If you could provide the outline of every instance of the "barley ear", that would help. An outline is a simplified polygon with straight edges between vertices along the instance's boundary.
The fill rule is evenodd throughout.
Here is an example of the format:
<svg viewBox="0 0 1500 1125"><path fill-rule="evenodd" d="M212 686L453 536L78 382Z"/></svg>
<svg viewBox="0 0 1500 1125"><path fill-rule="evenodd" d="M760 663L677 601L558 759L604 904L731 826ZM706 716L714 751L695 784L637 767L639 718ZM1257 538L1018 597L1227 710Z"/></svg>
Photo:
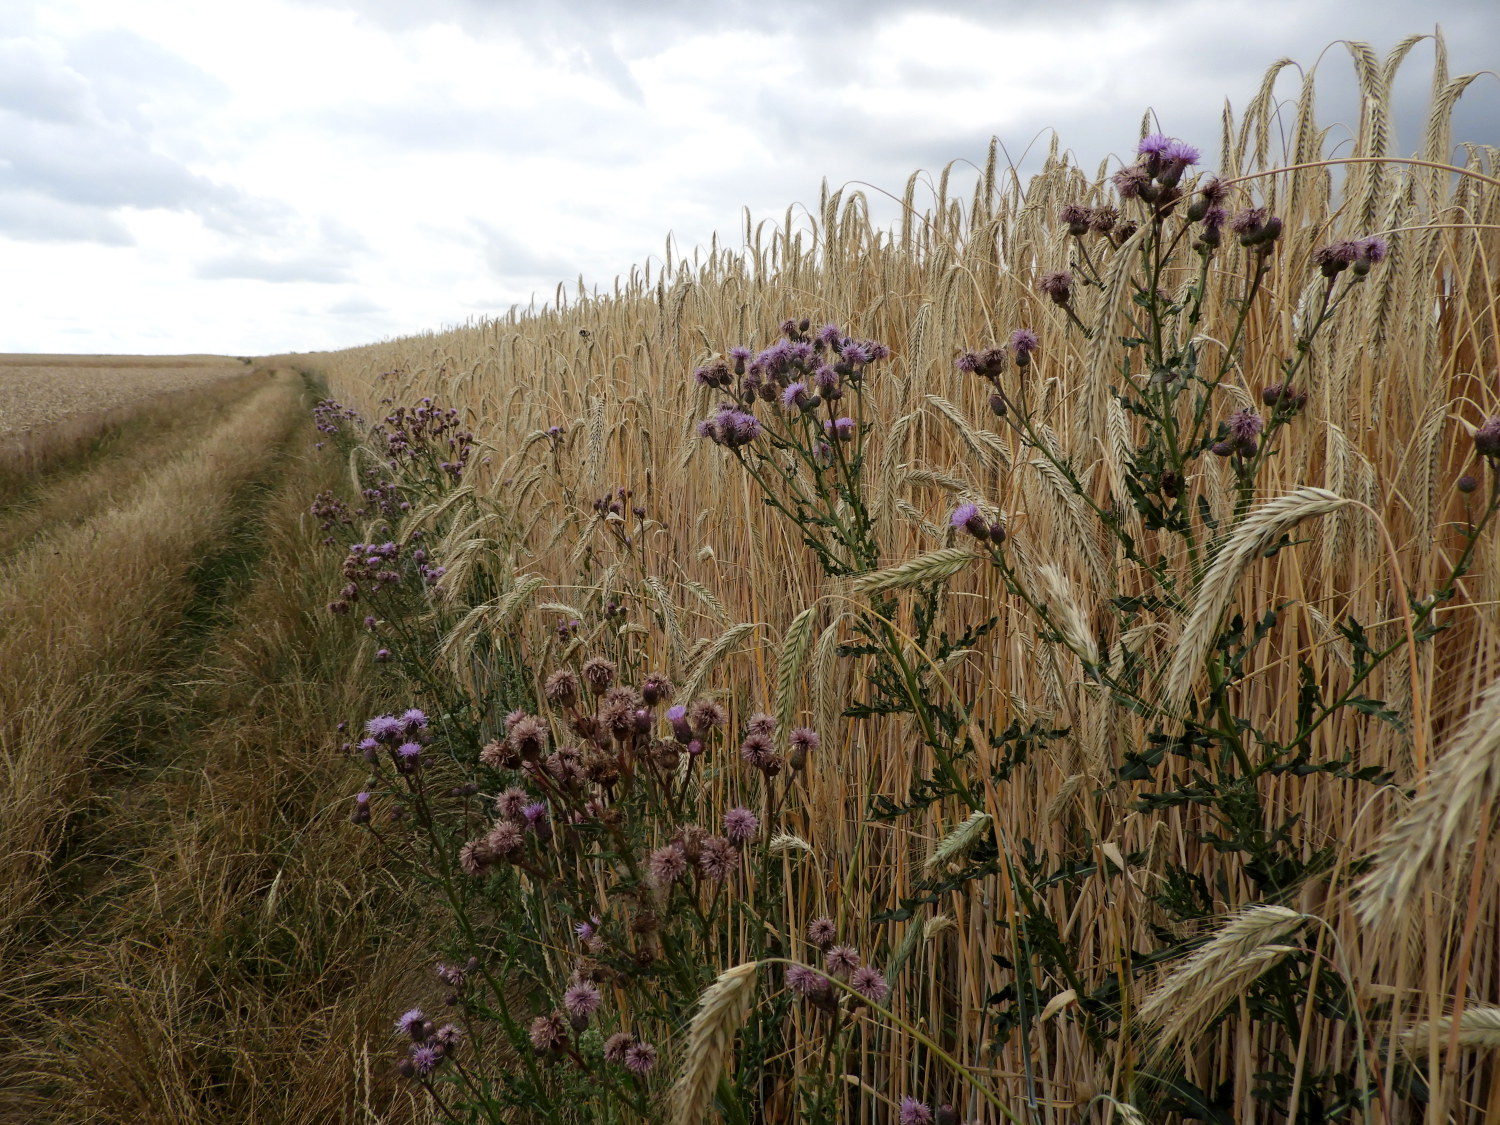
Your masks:
<svg viewBox="0 0 1500 1125"><path fill-rule="evenodd" d="M671 1125L704 1125L720 1076L730 1055L735 1035L744 1022L754 998L758 963L748 962L724 970L702 995L698 1011L689 1027L681 1071L672 1092Z"/></svg>

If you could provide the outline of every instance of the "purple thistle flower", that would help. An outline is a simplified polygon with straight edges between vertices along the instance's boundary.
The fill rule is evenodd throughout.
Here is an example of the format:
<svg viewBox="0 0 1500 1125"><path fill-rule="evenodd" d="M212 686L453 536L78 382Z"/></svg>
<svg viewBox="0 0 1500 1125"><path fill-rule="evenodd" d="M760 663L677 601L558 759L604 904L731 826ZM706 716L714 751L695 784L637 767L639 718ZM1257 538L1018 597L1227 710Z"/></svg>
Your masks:
<svg viewBox="0 0 1500 1125"><path fill-rule="evenodd" d="M821 949L825 949L832 945L836 938L836 927L829 917L820 917L809 923L807 934L808 940L813 944Z"/></svg>
<svg viewBox="0 0 1500 1125"><path fill-rule="evenodd" d="M769 736L751 731L743 741L740 748L741 756L745 762L757 769L763 769L778 756L775 747Z"/></svg>
<svg viewBox="0 0 1500 1125"><path fill-rule="evenodd" d="M723 822L726 836L731 842L741 845L754 839L759 829L758 818L749 810L742 807L735 807L726 812Z"/></svg>
<svg viewBox="0 0 1500 1125"><path fill-rule="evenodd" d="M721 836L710 836L701 843L697 865L706 877L717 882L727 881L739 866L739 853L729 840Z"/></svg>
<svg viewBox="0 0 1500 1125"><path fill-rule="evenodd" d="M1148 135L1139 142L1137 150L1137 156L1154 157L1163 157L1174 142L1174 138L1159 133Z"/></svg>
<svg viewBox="0 0 1500 1125"><path fill-rule="evenodd" d="M789 741L794 751L801 750L804 754L816 751L820 745L820 737L813 729L804 727L797 727L790 732Z"/></svg>
<svg viewBox="0 0 1500 1125"><path fill-rule="evenodd" d="M579 981L564 991L563 1004L571 1017L578 1020L585 1020L598 1010L602 1002L601 994L596 985L586 981Z"/></svg>
<svg viewBox="0 0 1500 1125"><path fill-rule="evenodd" d="M586 941L594 937L601 922L599 915L591 915L589 920L577 923L574 927L574 933L581 940Z"/></svg>
<svg viewBox="0 0 1500 1125"><path fill-rule="evenodd" d="M1115 173L1112 179L1118 193L1122 199L1137 198L1142 194L1142 190L1150 185L1151 177L1145 168L1138 165L1132 165L1121 169Z"/></svg>
<svg viewBox="0 0 1500 1125"><path fill-rule="evenodd" d="M428 719L424 712L419 709L413 708L404 712L400 717L405 734L409 737L414 737L428 726Z"/></svg>
<svg viewBox="0 0 1500 1125"><path fill-rule="evenodd" d="M930 1107L913 1096L905 1096L900 1103L898 1120L900 1125L932 1125L933 1119Z"/></svg>
<svg viewBox="0 0 1500 1125"><path fill-rule="evenodd" d="M883 974L873 966L863 966L855 971L850 980L851 987L862 996L876 1003L882 1002L889 994L889 987Z"/></svg>
<svg viewBox="0 0 1500 1125"><path fill-rule="evenodd" d="M721 727L727 722L727 715L722 705L712 700L697 700L689 706L687 716L693 731L703 735L713 729Z"/></svg>
<svg viewBox="0 0 1500 1125"><path fill-rule="evenodd" d="M435 973L442 982L453 988L460 988L464 985L466 978L465 970L458 967L449 966L439 961L435 968Z"/></svg>
<svg viewBox="0 0 1500 1125"><path fill-rule="evenodd" d="M608 1037L603 1046L603 1055L606 1060L616 1065L623 1065L626 1052L633 1042L632 1036L624 1032L618 1032Z"/></svg>
<svg viewBox="0 0 1500 1125"><path fill-rule="evenodd" d="M786 971L786 985L794 992L806 998L814 999L828 995L831 990L830 980L824 974L803 965L790 965Z"/></svg>
<svg viewBox="0 0 1500 1125"><path fill-rule="evenodd" d="M828 949L825 954L825 966L832 975L841 980L848 980L861 964L860 956L854 947L846 945L837 945Z"/></svg>
<svg viewBox="0 0 1500 1125"><path fill-rule="evenodd" d="M523 789L512 786L501 793L496 797L494 806L497 813L508 820L517 821L523 819L523 811L531 801L530 795Z"/></svg>
<svg viewBox="0 0 1500 1125"><path fill-rule="evenodd" d="M503 820L496 823L485 838L484 844L492 856L508 859L513 857L525 847L525 838L521 827L515 821Z"/></svg>
<svg viewBox="0 0 1500 1125"><path fill-rule="evenodd" d="M555 671L548 677L544 685L544 694L551 703L561 707L570 707L577 701L579 687L578 679L571 669L563 668Z"/></svg>
<svg viewBox="0 0 1500 1125"><path fill-rule="evenodd" d="M763 712L757 712L750 717L746 723L747 730L752 733L765 736L773 736L778 724L775 717Z"/></svg>
<svg viewBox="0 0 1500 1125"><path fill-rule="evenodd" d="M393 716L386 715L373 718L366 723L366 732L378 742L393 742L403 734L404 730L402 722Z"/></svg>
<svg viewBox="0 0 1500 1125"><path fill-rule="evenodd" d="M1014 331L1010 338L1010 345L1019 360L1022 355L1029 356L1039 348L1039 339L1033 331L1022 328Z"/></svg>
<svg viewBox="0 0 1500 1125"><path fill-rule="evenodd" d="M1365 261L1371 264L1377 264L1385 259L1389 249L1387 241L1379 236L1370 236L1359 241L1360 257Z"/></svg>
<svg viewBox="0 0 1500 1125"><path fill-rule="evenodd" d="M420 1045L414 1044L410 1050L409 1057L413 1072L416 1076L425 1078L431 1074L442 1061L444 1056L440 1048L434 1045Z"/></svg>
<svg viewBox="0 0 1500 1125"><path fill-rule="evenodd" d="M643 1076L647 1074L655 1067L658 1057L656 1049L649 1043L642 1041L637 1041L625 1049L623 1057L623 1064L626 1069L639 1076Z"/></svg>
<svg viewBox="0 0 1500 1125"><path fill-rule="evenodd" d="M568 1030L566 1021L560 1012L554 1012L536 1018L531 1025L529 1033L530 1040L536 1052L540 1054L562 1050L568 1042Z"/></svg>
<svg viewBox="0 0 1500 1125"><path fill-rule="evenodd" d="M950 517L950 523L955 529L962 530L982 542L990 538L990 526L983 517L977 505L971 502L960 505Z"/></svg>
<svg viewBox="0 0 1500 1125"><path fill-rule="evenodd" d="M853 440L855 430L855 424L852 418L846 416L831 420L824 420L824 431L839 441L846 442Z"/></svg>
<svg viewBox="0 0 1500 1125"><path fill-rule="evenodd" d="M451 1053L458 1045L462 1041L463 1033L459 1028L452 1024L444 1024L434 1034L434 1039L438 1046L442 1048L445 1055Z"/></svg>
<svg viewBox="0 0 1500 1125"><path fill-rule="evenodd" d="M1173 138L1160 154L1164 163L1168 163L1184 167L1198 163L1201 155L1197 148L1180 140Z"/></svg>
<svg viewBox="0 0 1500 1125"><path fill-rule="evenodd" d="M527 804L521 810L521 815L528 826L535 828L547 819L547 804L539 801Z"/></svg>
<svg viewBox="0 0 1500 1125"><path fill-rule="evenodd" d="M841 351L841 355L844 361L854 364L868 364L875 358L873 352L873 345L866 343L845 342Z"/></svg>
<svg viewBox="0 0 1500 1125"><path fill-rule="evenodd" d="M1064 305L1070 302L1073 277L1068 271L1056 271L1043 276L1038 283L1038 290L1044 295L1049 297L1055 304Z"/></svg>
<svg viewBox="0 0 1500 1125"><path fill-rule="evenodd" d="M660 887L665 888L678 881L686 872L688 864L682 848L674 843L655 850L647 863L652 880Z"/></svg>
<svg viewBox="0 0 1500 1125"><path fill-rule="evenodd" d="M420 1008L413 1008L402 1014L395 1023L395 1032L399 1035L406 1035L419 1042L424 1038L424 1027L425 1013Z"/></svg>
<svg viewBox="0 0 1500 1125"><path fill-rule="evenodd" d="M1263 430L1264 420L1253 411L1241 408L1232 414L1227 423L1231 442L1243 448L1249 447Z"/></svg>
<svg viewBox="0 0 1500 1125"><path fill-rule="evenodd" d="M423 747L417 742L406 742L399 746L396 751L398 768L405 772L413 771L421 765L420 757Z"/></svg>
<svg viewBox="0 0 1500 1125"><path fill-rule="evenodd" d="M782 393L780 399L782 406L789 410L802 410L810 401L806 382L797 381L789 384Z"/></svg>
<svg viewBox="0 0 1500 1125"><path fill-rule="evenodd" d="M958 370L967 373L978 373L980 369L980 358L977 353L970 351L965 351L955 360L955 365Z"/></svg>
<svg viewBox="0 0 1500 1125"><path fill-rule="evenodd" d="M1473 437L1476 452L1482 457L1493 460L1500 459L1500 414L1485 420L1476 430Z"/></svg>
<svg viewBox="0 0 1500 1125"><path fill-rule="evenodd" d="M687 708L682 705L674 705L666 711L666 716L673 730L674 735L680 743L687 744L692 740L692 727L687 718Z"/></svg>

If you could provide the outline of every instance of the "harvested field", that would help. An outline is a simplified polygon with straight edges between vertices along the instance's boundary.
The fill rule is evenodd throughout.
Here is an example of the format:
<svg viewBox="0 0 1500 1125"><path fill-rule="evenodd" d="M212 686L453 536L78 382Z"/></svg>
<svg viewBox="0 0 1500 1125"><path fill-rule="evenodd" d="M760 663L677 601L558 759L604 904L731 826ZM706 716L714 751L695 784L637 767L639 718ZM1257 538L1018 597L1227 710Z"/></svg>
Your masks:
<svg viewBox="0 0 1500 1125"><path fill-rule="evenodd" d="M0 435L32 430L73 416L105 411L162 393L203 385L245 372L245 362L231 357L203 355L171 356L68 356L0 354Z"/></svg>

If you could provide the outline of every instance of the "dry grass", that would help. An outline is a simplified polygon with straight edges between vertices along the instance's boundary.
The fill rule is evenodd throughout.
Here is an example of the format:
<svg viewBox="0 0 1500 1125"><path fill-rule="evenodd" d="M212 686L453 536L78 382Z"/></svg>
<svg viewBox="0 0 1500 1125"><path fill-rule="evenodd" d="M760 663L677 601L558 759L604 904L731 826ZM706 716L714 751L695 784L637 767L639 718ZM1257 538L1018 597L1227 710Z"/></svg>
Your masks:
<svg viewBox="0 0 1500 1125"><path fill-rule="evenodd" d="M871 389L876 425L869 452L883 491L875 503L890 568L865 581L900 588L913 565L952 574L946 626L996 614L1000 624L952 674L990 730L1021 716L1075 729L1019 782L992 791L986 809L1001 840L1045 839L1065 853L1072 827L1146 862L1128 881L1149 889L1164 854L1222 893L1226 917L1255 898L1239 861L1202 843L1206 823L1191 806L1150 818L1128 814L1131 791L1090 791L1076 764L1143 743L1147 721L1089 698L1073 660L1047 659L1030 610L987 571L940 552L955 496L973 496L1006 515L1016 555L1048 566L1054 599L1068 601L1069 643L1091 656L1099 606L1146 585L1060 498L1043 462L1028 462L1011 434L967 434L927 398L937 394L978 429L988 391L952 368L954 355L1029 326L1042 338L1029 389L1047 409L1054 444L1086 462L1097 496L1116 490L1130 425L1107 398L1101 357L1034 288L1038 276L1067 266L1071 247L1053 220L1060 203L1103 201L1104 184L1059 154L1024 188L992 155L971 192L958 193L948 172L920 203L914 177L906 219L894 233L870 227L858 191L829 191L800 219L746 226L742 249L711 248L634 271L607 293L558 292L556 304L456 329L315 357L337 397L378 418L381 399L434 395L463 409L493 459L471 475L470 535L515 545L468 562L504 591L520 573L548 576L523 618L540 638L557 616L542 608L637 590L634 618L661 625L638 642L646 666L672 667L674 642L691 655L687 681L723 688L738 719L776 699L800 721L817 721L825 743L780 831L801 841L777 927L795 934L848 888L858 897L841 908L862 950L894 950L926 917L878 928L861 920L896 903L960 814L941 806L892 828L865 824L866 798L903 795L934 766L903 724L834 721L851 697L849 664L836 658L848 584L824 583L797 535L763 506L736 466L694 437L693 425L712 405L689 374L712 350L769 343L784 316L833 320L890 345L896 358ZM1311 251L1331 239L1386 233L1394 253L1344 309L1308 372L1309 405L1289 430L1254 499L1262 520L1226 553L1189 613L1129 637L1164 672L1174 655L1164 638L1188 635L1170 680L1175 700L1191 691L1207 633L1223 612L1294 603L1247 666L1237 705L1279 730L1290 729L1300 657L1332 691L1349 682L1348 656L1326 625L1353 613L1384 643L1399 635L1403 599L1380 541L1388 533L1405 590L1430 591L1456 554L1454 478L1473 467L1462 424L1498 413L1500 162L1495 149L1469 145L1458 156L1471 175L1406 164L1288 167L1323 155L1324 134L1287 70L1230 123L1218 167L1239 177L1232 206L1265 201L1287 224L1227 392L1245 404L1276 379L1295 338L1290 316L1312 275ZM1297 817L1292 845L1304 854L1331 845L1339 862L1305 893L1338 940L1349 976L1391 1003L1393 1022L1444 1017L1461 980L1473 998L1500 997L1500 883L1483 883L1461 904L1436 887L1408 907L1421 944L1409 948L1361 925L1349 894L1348 864L1374 850L1398 810L1365 787L1325 775L1277 778L1266 794L1268 821ZM1401 786L1436 787L1416 746L1443 747L1500 672L1500 554L1491 535L1415 667L1395 660L1363 689L1399 708L1407 729L1341 714L1311 738L1316 761L1357 749L1359 764L1388 768ZM1009 892L999 876L942 907L955 921L928 953L917 947L890 1006L904 1020L941 1029L957 1058L987 1057L986 999L1012 983L995 923ZM1159 918L1142 893L1101 879L1050 894L1048 913L1091 960L1082 983L1093 989L1119 970L1118 951L1152 947ZM1074 1120L1096 1077L1077 1022L1058 1015L1034 1034L1034 1053L1013 1042L995 1059L994 1080L1013 1099L1030 1073L1048 1121ZM1183 1045L1192 1078L1245 1106L1264 1043L1245 1014L1232 1010L1209 1038ZM617 483L632 487L656 525L638 555L669 597L634 586L593 526L588 501ZM1386 156L1391 64L1357 68L1364 92L1353 156ZM1431 1063L1432 1114L1476 1121L1487 1072ZM920 1052L899 1037L884 1041L861 1076L872 1088L900 1090L919 1080ZM1324 1020L1295 1051L1306 1071L1345 1064L1363 1050L1346 1025ZM779 636L820 599L825 609L795 629L797 653L816 634L801 684L782 682L757 638ZM1223 348L1238 282L1227 255L1210 281L1201 347ZM1460 83L1438 67L1424 155L1447 160L1446 118ZM1232 511L1233 485L1220 465L1206 465L1190 486L1223 518ZM1263 558L1261 548L1317 508L1322 539ZM703 792L705 810L720 810L739 796L728 778ZM568 444L554 467L537 433L565 425Z"/></svg>
<svg viewBox="0 0 1500 1125"><path fill-rule="evenodd" d="M0 948L0 1120L90 1122L366 1122L423 1119L382 1058L394 993L411 989L411 910L367 848L351 845L345 807L347 777L332 725L371 708L371 669L350 656L348 631L323 611L335 559L318 566L320 532L306 517L307 499L344 475L336 457L287 452L283 445L308 403L295 376L285 370L217 416L199 410L173 431L177 453L158 462L151 441L93 467L96 473L138 482L123 494L97 482L98 511L43 533L0 572L4 676L4 943Z"/></svg>

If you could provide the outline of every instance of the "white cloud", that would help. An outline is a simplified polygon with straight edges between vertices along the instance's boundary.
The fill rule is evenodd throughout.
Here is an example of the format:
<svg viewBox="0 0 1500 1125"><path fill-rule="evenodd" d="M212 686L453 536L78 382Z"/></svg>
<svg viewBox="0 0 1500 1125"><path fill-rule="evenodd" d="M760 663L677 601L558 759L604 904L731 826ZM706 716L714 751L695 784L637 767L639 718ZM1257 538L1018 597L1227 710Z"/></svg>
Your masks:
<svg viewBox="0 0 1500 1125"><path fill-rule="evenodd" d="M518 0L258 0L254 5L205 5L195 0L11 0L0 14L0 293L0 348L267 352L340 346L432 327L552 294L581 275L600 288L662 250L670 232L683 252L717 232L736 246L744 208L776 222L793 202L815 203L820 180L867 188L876 218L889 222L910 172L956 161L959 190L965 190L994 133L1024 171L1037 167L1054 130L1085 167L1132 146L1148 105L1166 129L1215 150L1224 98L1243 107L1272 59L1289 54L1309 64L1340 33L1373 39L1382 53L1407 32L1430 28L1434 10L1418 0L1372 0L1360 6L1194 0L1026 0L1001 6L979 0L775 0L522 3ZM1483 0L1443 4L1454 71L1488 63L1482 45L1500 40L1500 12ZM1353 117L1347 54L1335 47L1318 66L1325 121ZM1431 47L1414 51L1396 120L1407 148L1420 127ZM1458 134L1493 142L1497 83L1489 81L1460 106Z"/></svg>

